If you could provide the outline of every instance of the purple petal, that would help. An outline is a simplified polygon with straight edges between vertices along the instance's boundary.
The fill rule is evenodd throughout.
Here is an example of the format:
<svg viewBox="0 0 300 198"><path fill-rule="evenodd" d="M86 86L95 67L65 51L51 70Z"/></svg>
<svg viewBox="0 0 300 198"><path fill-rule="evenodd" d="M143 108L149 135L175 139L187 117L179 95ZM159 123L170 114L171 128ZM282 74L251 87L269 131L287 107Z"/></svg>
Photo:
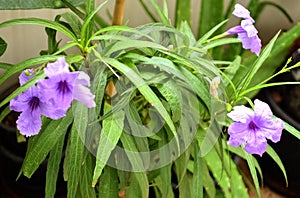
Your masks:
<svg viewBox="0 0 300 198"><path fill-rule="evenodd" d="M250 133L248 129L248 123L245 123L235 122L231 124L228 129L228 134L229 132L230 137L228 141L228 144L236 147L242 145L247 139L248 134Z"/></svg>
<svg viewBox="0 0 300 198"><path fill-rule="evenodd" d="M256 133L250 133L248 137L247 143L244 148L246 152L248 152L250 154L257 154L261 156L266 151L267 147L267 142L265 138Z"/></svg>
<svg viewBox="0 0 300 198"><path fill-rule="evenodd" d="M254 21L250 15L250 13L246 8L239 4L236 4L235 7L234 12L233 10L232 14L240 18L249 19L253 22L254 22Z"/></svg>
<svg viewBox="0 0 300 198"><path fill-rule="evenodd" d="M31 111L27 110L28 111L23 111L20 115L17 121L17 127L21 134L26 136L27 137L32 136L38 134L41 128L42 124L42 123L39 110L35 111Z"/></svg>
<svg viewBox="0 0 300 198"><path fill-rule="evenodd" d="M72 72L69 73L65 73L50 77L41 81L40 80L38 85L39 85L41 89L41 93L45 101L52 100L52 101L58 109L59 108L64 109L68 109L70 106L73 99L73 91L76 80L78 73Z"/></svg>
<svg viewBox="0 0 300 198"><path fill-rule="evenodd" d="M233 27L228 30L227 31L228 34L235 34L244 33L247 31L245 30L239 25L240 26L237 26Z"/></svg>
<svg viewBox="0 0 300 198"><path fill-rule="evenodd" d="M70 73L69 69L69 65L67 63L65 59L65 57L60 57L62 58L58 58L55 62L51 63L48 63L46 69L45 67L44 71L46 75L46 76L51 77L58 75L56 74L66 73Z"/></svg>
<svg viewBox="0 0 300 198"><path fill-rule="evenodd" d="M10 109L15 111L20 112L27 110L29 107L28 103L32 97L37 96L38 96L38 90L36 86L32 86L24 92L19 95L15 98L10 101Z"/></svg>
<svg viewBox="0 0 300 198"><path fill-rule="evenodd" d="M263 125L258 127L260 127L260 129L261 133L267 138L276 143L277 142L280 140L283 128L284 128L284 124L282 120L278 118L274 118L276 119L267 120L261 124Z"/></svg>
<svg viewBox="0 0 300 198"><path fill-rule="evenodd" d="M268 104L257 99L255 99L254 102L254 109L255 115L259 115L261 117L265 119L270 119L273 115L273 114Z"/></svg>
<svg viewBox="0 0 300 198"><path fill-rule="evenodd" d="M24 71L20 74L19 79L20 85L23 85L24 84L30 79L34 76L33 71L33 69L28 69Z"/></svg>
<svg viewBox="0 0 300 198"><path fill-rule="evenodd" d="M242 20L241 22L241 26L247 33L248 37L252 37L257 35L258 31L257 30L253 24L249 19L245 19L247 20Z"/></svg>
<svg viewBox="0 0 300 198"><path fill-rule="evenodd" d="M260 52L261 48L261 40L257 37L259 36L249 37L248 37L247 33L240 33L238 34L238 38L242 43L242 45L244 49L249 49L258 56Z"/></svg>
<svg viewBox="0 0 300 198"><path fill-rule="evenodd" d="M229 117L233 120L237 122L246 123L250 118L254 116L254 112L250 109L242 105L243 106L235 106L233 110L234 111L232 111L226 115L228 115L228 117Z"/></svg>
<svg viewBox="0 0 300 198"><path fill-rule="evenodd" d="M83 103L88 107L91 108L96 106L95 102L94 101L95 96L91 93L89 88L85 86L89 86L90 85L89 76L83 72L80 72L80 73L77 79L74 87L73 98Z"/></svg>
<svg viewBox="0 0 300 198"><path fill-rule="evenodd" d="M77 72L79 73L79 74L76 80L76 84L79 84L84 85L89 87L90 85L90 79L89 75L88 75L84 72L82 71Z"/></svg>
<svg viewBox="0 0 300 198"><path fill-rule="evenodd" d="M40 108L41 114L45 116L54 120L60 119L61 118L65 116L66 115L66 111L68 110L64 109L56 109L58 108L54 106L54 104L49 101L46 103L42 103L40 106Z"/></svg>

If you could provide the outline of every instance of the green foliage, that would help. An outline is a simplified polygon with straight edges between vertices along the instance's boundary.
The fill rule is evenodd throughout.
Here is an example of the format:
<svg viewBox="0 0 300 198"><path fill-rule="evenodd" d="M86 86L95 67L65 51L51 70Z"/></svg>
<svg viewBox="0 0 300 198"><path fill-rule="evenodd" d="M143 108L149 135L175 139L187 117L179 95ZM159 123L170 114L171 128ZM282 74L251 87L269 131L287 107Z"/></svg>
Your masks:
<svg viewBox="0 0 300 198"><path fill-rule="evenodd" d="M31 9L50 8L61 8L66 7L63 2L64 1L58 0L29 0L25 1L7 0L1 0L0 3L0 10L18 10ZM69 0L69 3L76 6L83 4L86 1L82 0Z"/></svg>

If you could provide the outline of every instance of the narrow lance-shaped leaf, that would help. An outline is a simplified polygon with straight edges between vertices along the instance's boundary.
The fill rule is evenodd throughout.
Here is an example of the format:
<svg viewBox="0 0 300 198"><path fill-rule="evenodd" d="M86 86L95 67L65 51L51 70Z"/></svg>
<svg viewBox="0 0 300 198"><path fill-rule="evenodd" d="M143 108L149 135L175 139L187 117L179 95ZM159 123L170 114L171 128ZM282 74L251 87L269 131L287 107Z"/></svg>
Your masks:
<svg viewBox="0 0 300 198"><path fill-rule="evenodd" d="M118 111L116 112L115 112L109 117L103 120L103 127L101 131L99 144L98 146L96 158L96 165L94 171L93 180L92 185L95 186L102 172L102 171L106 164L111 154L111 153L116 146L121 136L123 131L124 121L125 116L123 111ZM111 107L109 107L107 103L104 107L104 112L106 113L110 111L111 111Z"/></svg>
<svg viewBox="0 0 300 198"><path fill-rule="evenodd" d="M190 24L191 10L192 12L191 4L191 0L178 0L176 1L175 18L175 23L177 27L184 21L185 21L189 24Z"/></svg>
<svg viewBox="0 0 300 198"><path fill-rule="evenodd" d="M28 68L36 65L43 64L50 61L54 61L58 58L56 56L52 56L44 55L46 56L42 56L28 59L17 64L12 67L8 70L2 75L1 74L0 80L0 84L4 83L4 81L8 79L8 78L14 74L22 71Z"/></svg>
<svg viewBox="0 0 300 198"><path fill-rule="evenodd" d="M27 153L24 162L22 166L22 170L23 174L29 178L30 178L39 166L45 159L46 157L59 140L65 135L69 126L73 120L72 111L68 111L67 115L63 118L59 120L54 120L44 125L41 132L37 135L31 138L29 142Z"/></svg>
<svg viewBox="0 0 300 198"><path fill-rule="evenodd" d="M103 58L105 62L106 62L123 73L136 87L146 99L153 107L155 107L158 112L166 122L175 138L177 144L178 150L179 148L179 143L178 136L176 133L176 129L173 122L164 106L156 95L151 89L144 81L139 75L126 65L114 59L108 58Z"/></svg>
<svg viewBox="0 0 300 198"><path fill-rule="evenodd" d="M288 180L287 176L286 171L282 162L280 158L274 149L269 145L268 144L267 151L266 150L267 154L269 154L272 159L274 160L281 170L284 176L287 186L288 186Z"/></svg>
<svg viewBox="0 0 300 198"><path fill-rule="evenodd" d="M269 56L276 40L279 35L279 31L276 35L269 43L264 49L261 54L253 64L250 68L247 74L243 80L243 81L237 89L238 92L240 93L248 88L250 84L257 72L263 64L266 59L270 57ZM241 95L240 97L242 97Z"/></svg>
<svg viewBox="0 0 300 198"><path fill-rule="evenodd" d="M118 178L117 169L113 168L109 166L105 166L102 173L100 178L98 191L99 193L99 198L116 198L118 197L119 189L119 185Z"/></svg>
<svg viewBox="0 0 300 198"><path fill-rule="evenodd" d="M200 37L204 35L206 33L212 28L223 20L223 15L224 1L222 0L202 0L201 3L200 17L199 21L198 32L198 37Z"/></svg>
<svg viewBox="0 0 300 198"><path fill-rule="evenodd" d="M4 22L0 24L0 28L8 27L14 25L28 24L33 25L37 25L54 29L62 33L68 37L74 42L77 43L77 37L67 28L61 24L60 23L49 20L37 18L23 18L19 19L14 19L7 21Z"/></svg>
<svg viewBox="0 0 300 198"><path fill-rule="evenodd" d="M47 166L46 179L45 196L46 198L50 198L54 197L56 190L57 180L59 173L60 164L62 157L63 148L65 137L63 136L57 143L50 152L49 158Z"/></svg>

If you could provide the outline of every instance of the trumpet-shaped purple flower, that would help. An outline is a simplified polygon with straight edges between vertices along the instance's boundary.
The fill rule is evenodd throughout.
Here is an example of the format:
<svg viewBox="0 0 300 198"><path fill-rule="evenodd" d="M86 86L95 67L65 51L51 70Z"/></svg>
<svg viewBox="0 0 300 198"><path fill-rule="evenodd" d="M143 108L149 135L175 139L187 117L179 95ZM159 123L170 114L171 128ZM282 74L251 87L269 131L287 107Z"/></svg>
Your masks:
<svg viewBox="0 0 300 198"><path fill-rule="evenodd" d="M236 34L238 35L238 39L242 42L242 45L244 49L249 49L258 56L260 54L261 46L261 41L257 34L258 32L254 25L253 25L255 21L254 20L250 15L250 12L240 4L236 4L234 9L233 14L234 15L240 18L245 19L241 21L241 25L230 28L227 32L227 33L232 34Z"/></svg>
<svg viewBox="0 0 300 198"><path fill-rule="evenodd" d="M228 131L230 137L227 144L237 147L245 143L245 151L251 154L257 154L261 156L266 151L267 147L267 139L269 139L275 143L279 141L281 136L284 125L282 120L278 118L272 118L273 114L269 106L265 103L261 101L256 99L254 102L254 111L244 106L236 106L228 115L234 122L229 126Z"/></svg>
<svg viewBox="0 0 300 198"><path fill-rule="evenodd" d="M37 86L34 85L10 101L10 109L21 113L17 121L17 127L21 134L27 136L27 137L38 134L42 126L41 115L54 119L58 119L64 117L66 112L62 110L54 108L53 104L42 100L40 92ZM21 85L27 82L33 75L32 70L28 70L29 75L24 72L20 75L19 80Z"/></svg>
<svg viewBox="0 0 300 198"><path fill-rule="evenodd" d="M43 94L44 99L53 103L57 107L55 108L60 108L66 110L71 106L71 102L75 99L81 101L89 107L95 107L94 96L86 86L89 86L89 79L88 75L83 72L70 72L68 64L66 62L64 57L61 58L57 59L57 61L53 63L49 63L44 70L45 73L48 78L40 81L38 84L40 87Z"/></svg>

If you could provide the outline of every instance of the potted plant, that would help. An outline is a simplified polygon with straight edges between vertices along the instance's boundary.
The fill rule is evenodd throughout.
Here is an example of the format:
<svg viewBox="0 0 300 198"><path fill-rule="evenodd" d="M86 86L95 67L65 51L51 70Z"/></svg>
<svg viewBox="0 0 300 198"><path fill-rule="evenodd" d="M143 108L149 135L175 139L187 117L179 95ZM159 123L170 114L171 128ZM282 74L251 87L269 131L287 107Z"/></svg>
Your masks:
<svg viewBox="0 0 300 198"><path fill-rule="evenodd" d="M190 1L177 1L177 15L176 25L172 25L168 17L167 3L165 0L162 8L153 0L149 2L159 17L159 22L144 24L135 28L121 25L122 15L125 1L117 1L112 26L101 26L101 20L96 15L106 2L96 7L94 0L86 0L83 11L69 2L62 1L72 11L58 16L54 21L37 18L26 18L9 20L1 23L0 28L21 24L32 24L46 27L49 47L38 56L12 66L2 66L7 70L0 78L0 84L4 83L12 75L18 73L20 86L0 103L0 107L9 103L9 107L1 112L0 119L4 118L11 110L21 113L16 122L18 131L28 139L26 155L19 174L30 178L48 156L46 178L45 197L54 197L61 163L63 167L63 176L67 184L67 197L146 197L153 194L157 197L174 197L176 192L182 197L214 197L221 192L226 197L249 197L248 189L237 167L231 157L232 153L247 160L258 198L260 195L258 173L262 173L257 162L253 155L269 155L276 161L285 176L285 170L279 157L265 139L279 142L283 128L294 134L295 130L278 118L274 118L267 104L259 100L251 101L256 91L271 85L264 81L272 76L276 69L273 65L273 60L283 61L281 57L300 33L300 25L278 38L278 34L261 50L261 43L254 25L255 21L245 7L232 1L227 13L231 13L242 20L240 25L226 29L227 16L218 11L207 14L217 6L223 9L223 1L202 1L202 6L199 35L195 37L188 23L189 17L183 10L190 5ZM56 32L61 32L69 39L63 46L56 38ZM257 1L252 1L248 8L253 11L259 5ZM77 48L79 53L69 53L70 48ZM252 105L254 110L242 105L246 103Z"/></svg>

